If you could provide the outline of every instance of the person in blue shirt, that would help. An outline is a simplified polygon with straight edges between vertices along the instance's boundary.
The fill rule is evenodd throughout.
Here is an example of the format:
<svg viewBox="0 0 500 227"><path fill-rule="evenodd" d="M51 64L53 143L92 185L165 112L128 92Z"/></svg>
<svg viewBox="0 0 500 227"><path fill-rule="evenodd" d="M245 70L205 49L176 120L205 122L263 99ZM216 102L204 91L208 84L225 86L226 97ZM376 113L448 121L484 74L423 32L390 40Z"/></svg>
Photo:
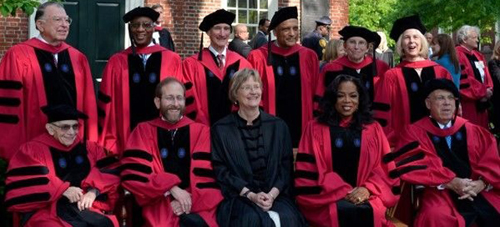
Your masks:
<svg viewBox="0 0 500 227"><path fill-rule="evenodd" d="M432 53L431 59L445 68L449 71L453 79L454 84L459 88L460 82L460 73L461 71L457 54L456 55L455 45L453 39L449 35L445 34L439 34L434 38L430 44L433 50L433 55Z"/></svg>

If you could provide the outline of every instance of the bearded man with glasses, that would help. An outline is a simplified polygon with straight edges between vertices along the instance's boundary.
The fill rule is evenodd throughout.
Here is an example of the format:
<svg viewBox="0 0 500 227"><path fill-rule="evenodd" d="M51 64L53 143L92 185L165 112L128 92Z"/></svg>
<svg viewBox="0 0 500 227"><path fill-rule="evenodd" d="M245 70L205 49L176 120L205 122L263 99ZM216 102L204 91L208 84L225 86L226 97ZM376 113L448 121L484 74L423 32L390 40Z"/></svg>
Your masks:
<svg viewBox="0 0 500 227"><path fill-rule="evenodd" d="M100 226L105 227L118 226L118 221L114 215L108 215L112 210L117 197L117 189L120 181L119 177L111 173L109 165L118 161L113 157L106 157L105 150L94 142L87 141L79 137L79 119L87 119L86 115L69 105L58 105L41 108L47 116L48 122L45 126L46 131L26 144L22 145L17 153L11 159L7 173L6 186L6 198L5 205L10 212L18 212L21 217L21 226Z"/></svg>
<svg viewBox="0 0 500 227"><path fill-rule="evenodd" d="M152 40L155 24L160 14L149 7L138 7L126 13L123 17L124 22L128 24L128 30L132 46L115 54L111 57L104 70L98 98L99 126L103 129L98 143L115 154L121 153L132 130L141 122L151 120L157 117L158 113L153 102L143 100L153 100L155 96L155 86L163 79L170 76L180 78L182 74L181 59L179 55L159 45L155 45Z"/></svg>
<svg viewBox="0 0 500 227"><path fill-rule="evenodd" d="M69 105L85 113L89 117L83 123L79 130L83 137L91 141L97 141L97 112L93 81L87 58L79 51L65 43L72 20L68 16L60 3L52 2L46 2L38 7L35 16L36 29L41 33L36 37L16 45L9 49L0 63L0 115L0 157L8 160L16 152L20 145L32 139L45 131L45 125L47 119L40 110L41 106L64 104Z"/></svg>

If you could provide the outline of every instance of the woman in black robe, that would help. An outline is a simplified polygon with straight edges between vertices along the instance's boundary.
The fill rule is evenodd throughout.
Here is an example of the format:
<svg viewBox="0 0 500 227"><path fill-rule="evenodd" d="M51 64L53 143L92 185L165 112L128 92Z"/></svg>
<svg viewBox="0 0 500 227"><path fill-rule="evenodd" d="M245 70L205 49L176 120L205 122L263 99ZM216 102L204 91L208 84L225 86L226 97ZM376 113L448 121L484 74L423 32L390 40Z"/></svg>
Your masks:
<svg viewBox="0 0 500 227"><path fill-rule="evenodd" d="M237 226L241 227L250 226L288 226L292 227L299 226L305 226L305 220L298 210L291 195L291 190L293 186L292 176L293 166L293 156L291 138L287 126L283 120L268 114L259 109L262 92L262 83L259 75L256 70L244 69L234 74L230 82L229 99L238 106L239 110L218 121L212 128L212 155L213 167L224 198L218 209L217 219L220 226Z"/></svg>

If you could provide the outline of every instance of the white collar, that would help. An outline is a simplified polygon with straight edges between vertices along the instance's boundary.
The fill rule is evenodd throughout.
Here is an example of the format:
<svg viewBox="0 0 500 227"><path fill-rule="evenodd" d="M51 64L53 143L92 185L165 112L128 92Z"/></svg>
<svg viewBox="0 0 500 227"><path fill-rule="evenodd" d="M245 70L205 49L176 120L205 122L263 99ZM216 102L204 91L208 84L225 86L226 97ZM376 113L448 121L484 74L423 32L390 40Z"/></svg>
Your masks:
<svg viewBox="0 0 500 227"><path fill-rule="evenodd" d="M222 53L217 52L213 46L212 48L211 44L208 49L216 56L218 56L220 54L225 58L227 50L227 47L225 47L223 51L222 52Z"/></svg>
<svg viewBox="0 0 500 227"><path fill-rule="evenodd" d="M444 125L436 121L440 128L443 129L450 128L452 125L452 121L451 120L446 124Z"/></svg>

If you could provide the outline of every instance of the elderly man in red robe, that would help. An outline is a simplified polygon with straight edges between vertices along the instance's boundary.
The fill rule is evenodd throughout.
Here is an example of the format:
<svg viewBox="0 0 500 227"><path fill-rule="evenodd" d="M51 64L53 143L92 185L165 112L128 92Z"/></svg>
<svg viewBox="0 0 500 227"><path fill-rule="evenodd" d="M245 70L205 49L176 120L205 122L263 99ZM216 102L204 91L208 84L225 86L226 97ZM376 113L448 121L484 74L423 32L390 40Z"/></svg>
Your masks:
<svg viewBox="0 0 500 227"><path fill-rule="evenodd" d="M153 120L141 123L136 128L131 134L121 161L123 170L121 174L122 185L133 194L138 203L142 208L142 214L145 221L144 226L181 226L192 227L217 226L215 214L217 206L222 199L211 164L210 141L210 135L209 128L184 116L185 106L185 86L175 78L167 78L158 84L155 93L154 103L160 111L160 116Z"/></svg>
<svg viewBox="0 0 500 227"><path fill-rule="evenodd" d="M307 123L313 119L313 98L319 72L319 65L318 58L315 52L310 49L297 44L299 36L298 25L298 16L296 7L285 7L276 12L272 19L269 27L269 31L274 30L274 35L278 38L274 41L269 41L268 44L250 52L248 58L250 62L262 77L263 85L262 103L265 111L284 120L289 127L292 139L293 147L297 147L302 133Z"/></svg>
<svg viewBox="0 0 500 227"><path fill-rule="evenodd" d="M181 60L179 55L173 52L153 43L154 22L158 19L159 13L148 7L137 7L124 15L123 20L128 26L132 46L112 56L105 68L98 96L99 125L103 129L99 140L101 145L115 153L121 154L132 130L141 122L157 118L157 111L153 102L144 100L152 100L155 96L154 91L157 84L163 79L170 76L180 78L182 77Z"/></svg>
<svg viewBox="0 0 500 227"><path fill-rule="evenodd" d="M62 4L55 2L46 2L38 7L35 16L36 29L40 32L39 36L14 46L7 51L0 64L0 115L0 158L9 159L18 149L20 145L27 142L44 132L47 118L41 111L41 106L64 104L70 105L85 113L89 118L83 122L80 132L87 139L97 142L97 112L93 81L87 59L82 53L65 43L70 28L71 20L66 13Z"/></svg>
<svg viewBox="0 0 500 227"><path fill-rule="evenodd" d="M450 80L442 79L434 79L427 82L424 94L426 107L430 110L430 115L412 124L401 138L398 151L393 152L385 157L386 161L395 159L397 168L389 173L393 178L401 175L401 179L407 182L424 186L414 226L438 227L449 226L463 227L468 226L497 226L500 221L500 159L496 145L495 138L484 128L471 123L466 119L456 116L459 93L456 87Z"/></svg>
<svg viewBox="0 0 500 227"><path fill-rule="evenodd" d="M477 49L479 38L479 28L466 25L460 28L457 32L457 43L459 44L456 49L462 71L460 81L460 92L462 96L462 109L463 117L473 123L488 128L488 114L487 110L489 107L489 100L493 94L493 82L484 57Z"/></svg>
<svg viewBox="0 0 500 227"><path fill-rule="evenodd" d="M108 167L113 163L119 161L113 157L106 157L105 150L94 142L87 141L78 136L81 125L78 120L87 116L68 105L44 106L43 111L48 116L48 122L45 126L46 132L23 145L10 161L7 176L5 189L6 195L5 205L9 211L19 213L21 217L21 226L58 226L62 227L73 226L98 226L107 227L118 226L118 222L113 215L106 215L105 212L112 212L117 196L116 192L121 178Z"/></svg>
<svg viewBox="0 0 500 227"><path fill-rule="evenodd" d="M188 95L188 99L186 100L187 116L198 122L208 125L212 125L220 119L231 113L233 105L228 98L229 82L235 73L241 69L252 67L246 59L237 53L228 49L228 40L232 29L231 25L236 15L223 9L220 9L206 16L200 24L199 29L207 34L210 39L210 46L207 48L202 48L203 40L203 32L202 35L199 53L185 59L183 63L183 69L184 77L188 90L191 89L192 95Z"/></svg>

